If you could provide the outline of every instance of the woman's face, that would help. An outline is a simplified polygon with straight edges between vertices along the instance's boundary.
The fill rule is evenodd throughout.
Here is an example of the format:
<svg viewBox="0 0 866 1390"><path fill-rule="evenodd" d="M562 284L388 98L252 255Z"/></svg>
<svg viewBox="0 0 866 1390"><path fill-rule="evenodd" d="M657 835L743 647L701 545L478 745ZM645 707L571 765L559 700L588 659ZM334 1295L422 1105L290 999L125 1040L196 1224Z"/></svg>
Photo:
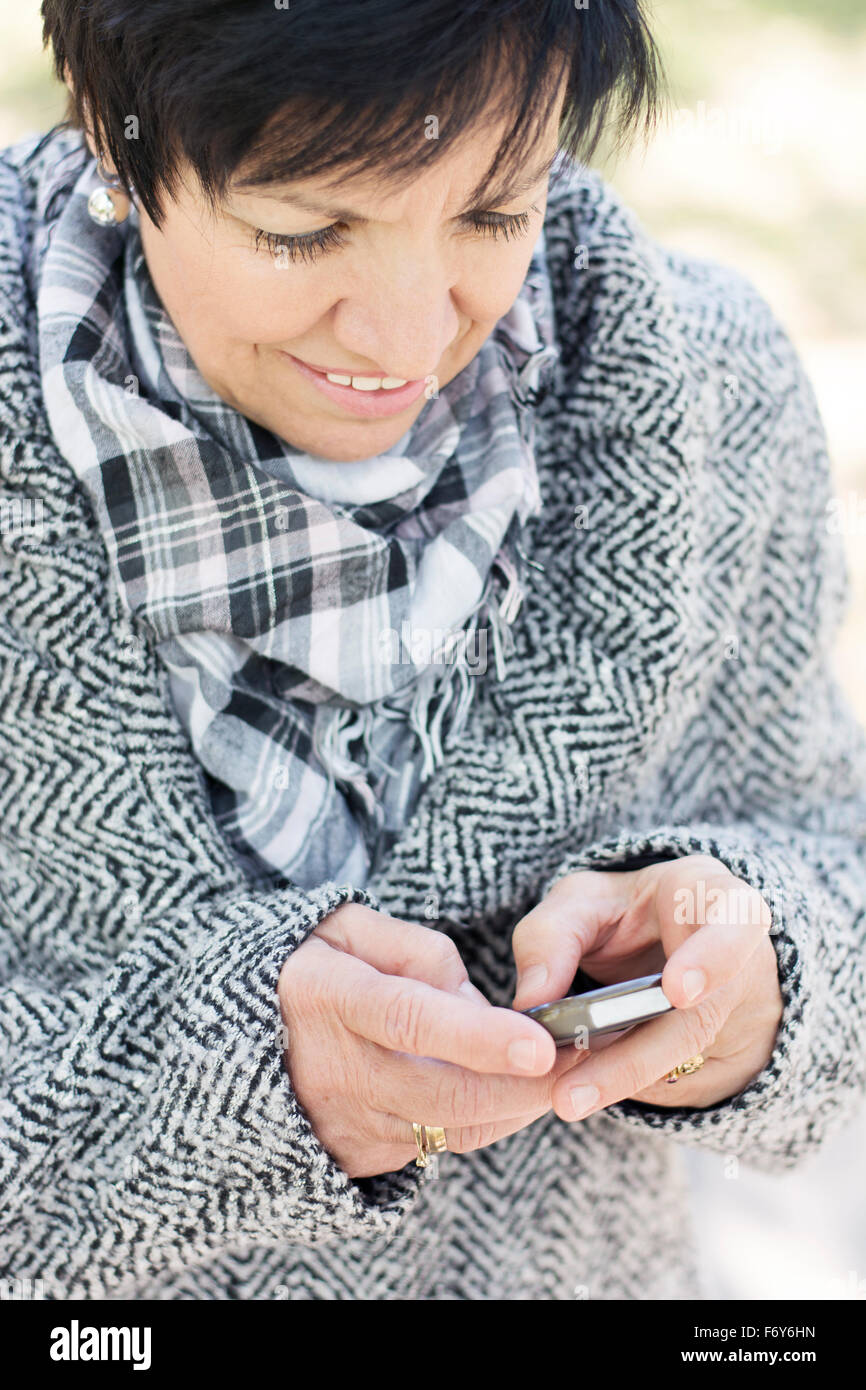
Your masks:
<svg viewBox="0 0 866 1390"><path fill-rule="evenodd" d="M433 393L451 381L471 360L518 295L545 215L549 165L556 153L561 102L557 101L532 154L496 200L470 209L469 196L492 163L504 126L478 130L397 191L374 179L308 180L265 190L241 187L237 178L214 216L187 169L175 201L167 203L161 230L140 210L141 236L149 270L160 297L202 376L224 401L305 452L336 461L360 460L381 453L403 436ZM288 237L305 237L332 226L342 245L299 249L283 244ZM328 384L321 370L356 379L353 385ZM409 383L394 390L380 387L382 377Z"/></svg>

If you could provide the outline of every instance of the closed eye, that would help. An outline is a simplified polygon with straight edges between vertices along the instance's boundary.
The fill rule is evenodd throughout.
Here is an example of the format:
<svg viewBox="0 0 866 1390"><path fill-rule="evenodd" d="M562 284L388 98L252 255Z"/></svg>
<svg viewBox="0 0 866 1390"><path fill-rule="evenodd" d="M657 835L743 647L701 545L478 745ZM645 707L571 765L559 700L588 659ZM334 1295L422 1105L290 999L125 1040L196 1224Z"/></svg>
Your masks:
<svg viewBox="0 0 866 1390"><path fill-rule="evenodd" d="M254 251L258 251L262 242L277 260L286 259L290 261L315 261L318 257L346 244L345 235L339 229L346 224L335 223L329 226L310 233L299 235L289 235L268 232L262 229L255 229ZM466 221L475 233L495 239L503 233L505 240L526 234L531 224L531 212L539 214L540 210L533 204L530 210L515 215L495 212L468 214Z"/></svg>

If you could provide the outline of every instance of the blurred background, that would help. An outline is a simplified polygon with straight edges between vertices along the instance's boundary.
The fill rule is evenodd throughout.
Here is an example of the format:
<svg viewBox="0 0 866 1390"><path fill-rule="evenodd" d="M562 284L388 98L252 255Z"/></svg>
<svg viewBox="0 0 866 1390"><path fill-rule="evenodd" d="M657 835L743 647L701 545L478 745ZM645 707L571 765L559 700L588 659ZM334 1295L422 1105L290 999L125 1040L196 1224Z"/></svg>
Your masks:
<svg viewBox="0 0 866 1390"><path fill-rule="evenodd" d="M670 0L657 0L647 11L666 66L670 87L669 118L646 148L637 144L627 156L599 158L598 165L660 241L732 265L747 275L763 293L795 342L815 388L827 431L837 493L844 499L845 539L853 597L836 653L837 672L861 721L866 726L866 12L862 0ZM775 1178L751 1172L729 1155L713 1156L684 1149L701 1246L705 1296L751 1299L813 1298L866 1300L866 1109L857 1121L800 1172ZM0 14L0 148L51 125L63 115L63 92L51 77L48 55L42 52L39 0L10 0Z"/></svg>

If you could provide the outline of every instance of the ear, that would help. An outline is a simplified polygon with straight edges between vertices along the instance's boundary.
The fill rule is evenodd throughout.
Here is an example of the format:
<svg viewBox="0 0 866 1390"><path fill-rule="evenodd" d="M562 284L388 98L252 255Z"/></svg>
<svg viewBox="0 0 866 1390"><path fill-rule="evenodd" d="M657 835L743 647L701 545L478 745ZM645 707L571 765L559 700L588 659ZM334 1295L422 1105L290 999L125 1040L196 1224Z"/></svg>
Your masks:
<svg viewBox="0 0 866 1390"><path fill-rule="evenodd" d="M91 121L87 117L84 132L88 147L92 155L100 159L101 166L107 175L112 176L117 173L109 156L101 156L94 137ZM64 81L71 95L74 94L74 88L70 77L68 65L64 69Z"/></svg>

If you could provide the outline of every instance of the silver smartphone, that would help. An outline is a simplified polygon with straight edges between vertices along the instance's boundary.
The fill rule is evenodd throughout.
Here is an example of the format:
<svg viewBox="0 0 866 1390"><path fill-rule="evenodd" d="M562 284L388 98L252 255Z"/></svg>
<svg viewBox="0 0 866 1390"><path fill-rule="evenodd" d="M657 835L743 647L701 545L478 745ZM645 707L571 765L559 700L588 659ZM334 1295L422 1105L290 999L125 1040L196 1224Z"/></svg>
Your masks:
<svg viewBox="0 0 866 1390"><path fill-rule="evenodd" d="M558 1047L576 1044L591 1038L622 1031L670 1011L673 1007L661 989L661 973L602 987L592 988L556 1001L535 1006L523 1012L543 1025L552 1035Z"/></svg>

